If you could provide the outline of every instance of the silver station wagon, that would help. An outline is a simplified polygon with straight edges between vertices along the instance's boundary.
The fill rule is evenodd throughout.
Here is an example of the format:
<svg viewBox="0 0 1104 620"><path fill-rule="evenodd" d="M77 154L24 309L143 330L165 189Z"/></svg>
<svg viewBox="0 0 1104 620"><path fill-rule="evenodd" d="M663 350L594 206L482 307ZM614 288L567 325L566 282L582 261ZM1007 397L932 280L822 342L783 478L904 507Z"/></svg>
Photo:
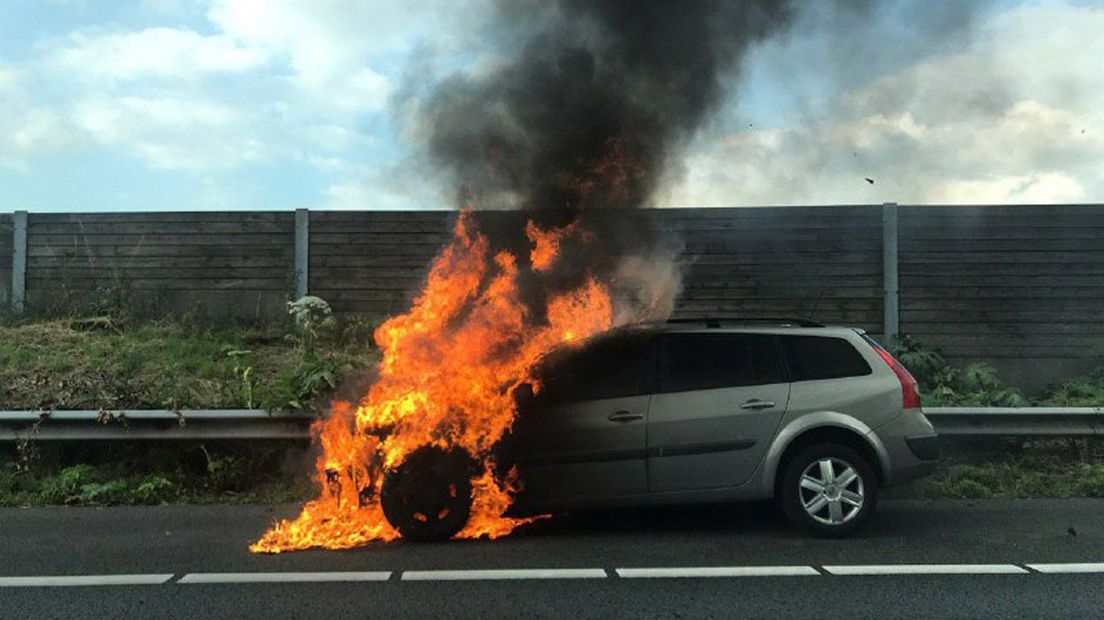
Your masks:
<svg viewBox="0 0 1104 620"><path fill-rule="evenodd" d="M613 331L583 348L549 355L539 372L541 390L519 394L520 412L510 436L500 443L499 465L518 465L524 488L515 501L515 513L553 512L582 508L776 499L794 525L819 536L842 536L861 526L873 513L880 488L916 479L935 470L939 456L938 438L922 411L915 379L887 351L860 330L791 319L698 319ZM456 533L467 519L471 493L455 493L458 484L466 490L463 455L432 451L413 455L385 480L381 498L387 519L408 539L441 539Z"/></svg>

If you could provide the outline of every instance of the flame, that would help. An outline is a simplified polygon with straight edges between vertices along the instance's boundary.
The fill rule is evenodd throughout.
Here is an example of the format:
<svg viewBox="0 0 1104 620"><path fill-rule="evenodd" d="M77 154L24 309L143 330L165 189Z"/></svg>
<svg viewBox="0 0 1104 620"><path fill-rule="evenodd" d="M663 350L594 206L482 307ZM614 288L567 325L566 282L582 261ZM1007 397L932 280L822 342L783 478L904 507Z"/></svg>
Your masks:
<svg viewBox="0 0 1104 620"><path fill-rule="evenodd" d="M461 211L451 240L433 262L424 288L408 312L385 321L374 334L382 352L377 381L358 403L334 402L329 417L316 423L313 430L323 451L316 464L321 497L306 504L297 519L279 521L249 549L269 553L317 547L336 549L395 539L399 534L386 521L378 497L383 473L401 464L406 456L421 446L460 447L482 462L482 473L474 478L471 517L458 538L501 537L528 520L503 517L519 485L515 470L500 478L488 454L511 425L517 410L512 390L524 383L533 381L533 368L546 353L558 347L575 345L613 326L613 304L609 287L592 277L577 288L549 298L543 320L534 319L519 296L517 258L508 252L493 253L488 238L477 230L471 210ZM530 258L534 270L548 269L558 256L562 239L574 231L575 224L543 232L531 223L525 229L534 246Z"/></svg>

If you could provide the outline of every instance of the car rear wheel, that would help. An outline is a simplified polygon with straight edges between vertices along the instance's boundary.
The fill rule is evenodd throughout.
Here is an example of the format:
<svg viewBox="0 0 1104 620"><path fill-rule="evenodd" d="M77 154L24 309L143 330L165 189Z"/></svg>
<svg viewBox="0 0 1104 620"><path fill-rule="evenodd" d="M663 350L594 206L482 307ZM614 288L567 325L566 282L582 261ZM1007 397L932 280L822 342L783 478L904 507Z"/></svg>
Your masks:
<svg viewBox="0 0 1104 620"><path fill-rule="evenodd" d="M471 476L474 462L467 453L459 449L448 450L431 446L416 449L396 468L386 473L382 485L380 499L385 517L404 539L419 541L435 541L450 538L460 531L469 520L472 501Z"/></svg>
<svg viewBox="0 0 1104 620"><path fill-rule="evenodd" d="M784 469L780 493L782 508L790 521L804 530L822 537L838 537L847 535L861 526L873 512L877 497L877 480L871 465L853 449L843 445L826 443L803 447L787 463Z"/></svg>

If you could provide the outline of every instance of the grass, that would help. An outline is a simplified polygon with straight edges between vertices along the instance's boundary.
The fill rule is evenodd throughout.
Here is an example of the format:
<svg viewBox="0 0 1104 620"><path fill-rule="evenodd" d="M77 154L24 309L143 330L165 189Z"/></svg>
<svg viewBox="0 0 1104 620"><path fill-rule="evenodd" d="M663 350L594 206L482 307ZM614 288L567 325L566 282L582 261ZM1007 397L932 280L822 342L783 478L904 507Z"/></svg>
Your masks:
<svg viewBox="0 0 1104 620"><path fill-rule="evenodd" d="M270 503L302 501L317 493L307 474L312 460L302 445L275 442L258 446L238 443L150 445L135 444L83 446L77 444L37 446L39 453L29 459L11 449L0 457L0 506L81 505L97 506L126 504L211 503Z"/></svg>
<svg viewBox="0 0 1104 620"><path fill-rule="evenodd" d="M94 321L65 319L0 326L0 409L44 410L148 408L303 408L329 395L341 382L361 370L373 367L379 356L370 343L370 330L353 319L340 331L313 342L308 356L288 329L278 326L203 325L171 320L148 321L120 324L108 318Z"/></svg>
<svg viewBox="0 0 1104 620"><path fill-rule="evenodd" d="M889 491L889 497L930 499L1043 498L1104 498L1104 458L1101 454L1083 450L1078 454L1071 454L1068 450L1045 448L985 455L953 456L944 460L934 475Z"/></svg>

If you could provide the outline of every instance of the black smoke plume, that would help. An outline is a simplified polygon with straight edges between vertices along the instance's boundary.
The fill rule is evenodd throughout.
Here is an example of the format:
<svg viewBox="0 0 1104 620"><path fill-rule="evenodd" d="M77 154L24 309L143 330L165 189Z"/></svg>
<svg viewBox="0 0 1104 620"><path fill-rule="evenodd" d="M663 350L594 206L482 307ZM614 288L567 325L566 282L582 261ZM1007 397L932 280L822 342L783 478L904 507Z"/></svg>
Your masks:
<svg viewBox="0 0 1104 620"><path fill-rule="evenodd" d="M527 288L536 293L561 290L589 272L610 276L625 268L626 256L651 263L662 253L669 259L671 241L648 224L648 216L623 212L651 205L653 193L672 164L676 164L694 133L723 100L725 79L738 69L748 47L784 27L792 17L789 2L774 0L734 1L707 0L503 0L494 4L493 32L497 60L484 69L452 76L436 84L422 107L420 124L426 136L430 163L454 177L458 202L479 209L518 209L542 227L562 226L581 218L589 234L566 238L563 264L533 280ZM493 242L516 250L526 245L522 227L507 218L490 232Z"/></svg>

